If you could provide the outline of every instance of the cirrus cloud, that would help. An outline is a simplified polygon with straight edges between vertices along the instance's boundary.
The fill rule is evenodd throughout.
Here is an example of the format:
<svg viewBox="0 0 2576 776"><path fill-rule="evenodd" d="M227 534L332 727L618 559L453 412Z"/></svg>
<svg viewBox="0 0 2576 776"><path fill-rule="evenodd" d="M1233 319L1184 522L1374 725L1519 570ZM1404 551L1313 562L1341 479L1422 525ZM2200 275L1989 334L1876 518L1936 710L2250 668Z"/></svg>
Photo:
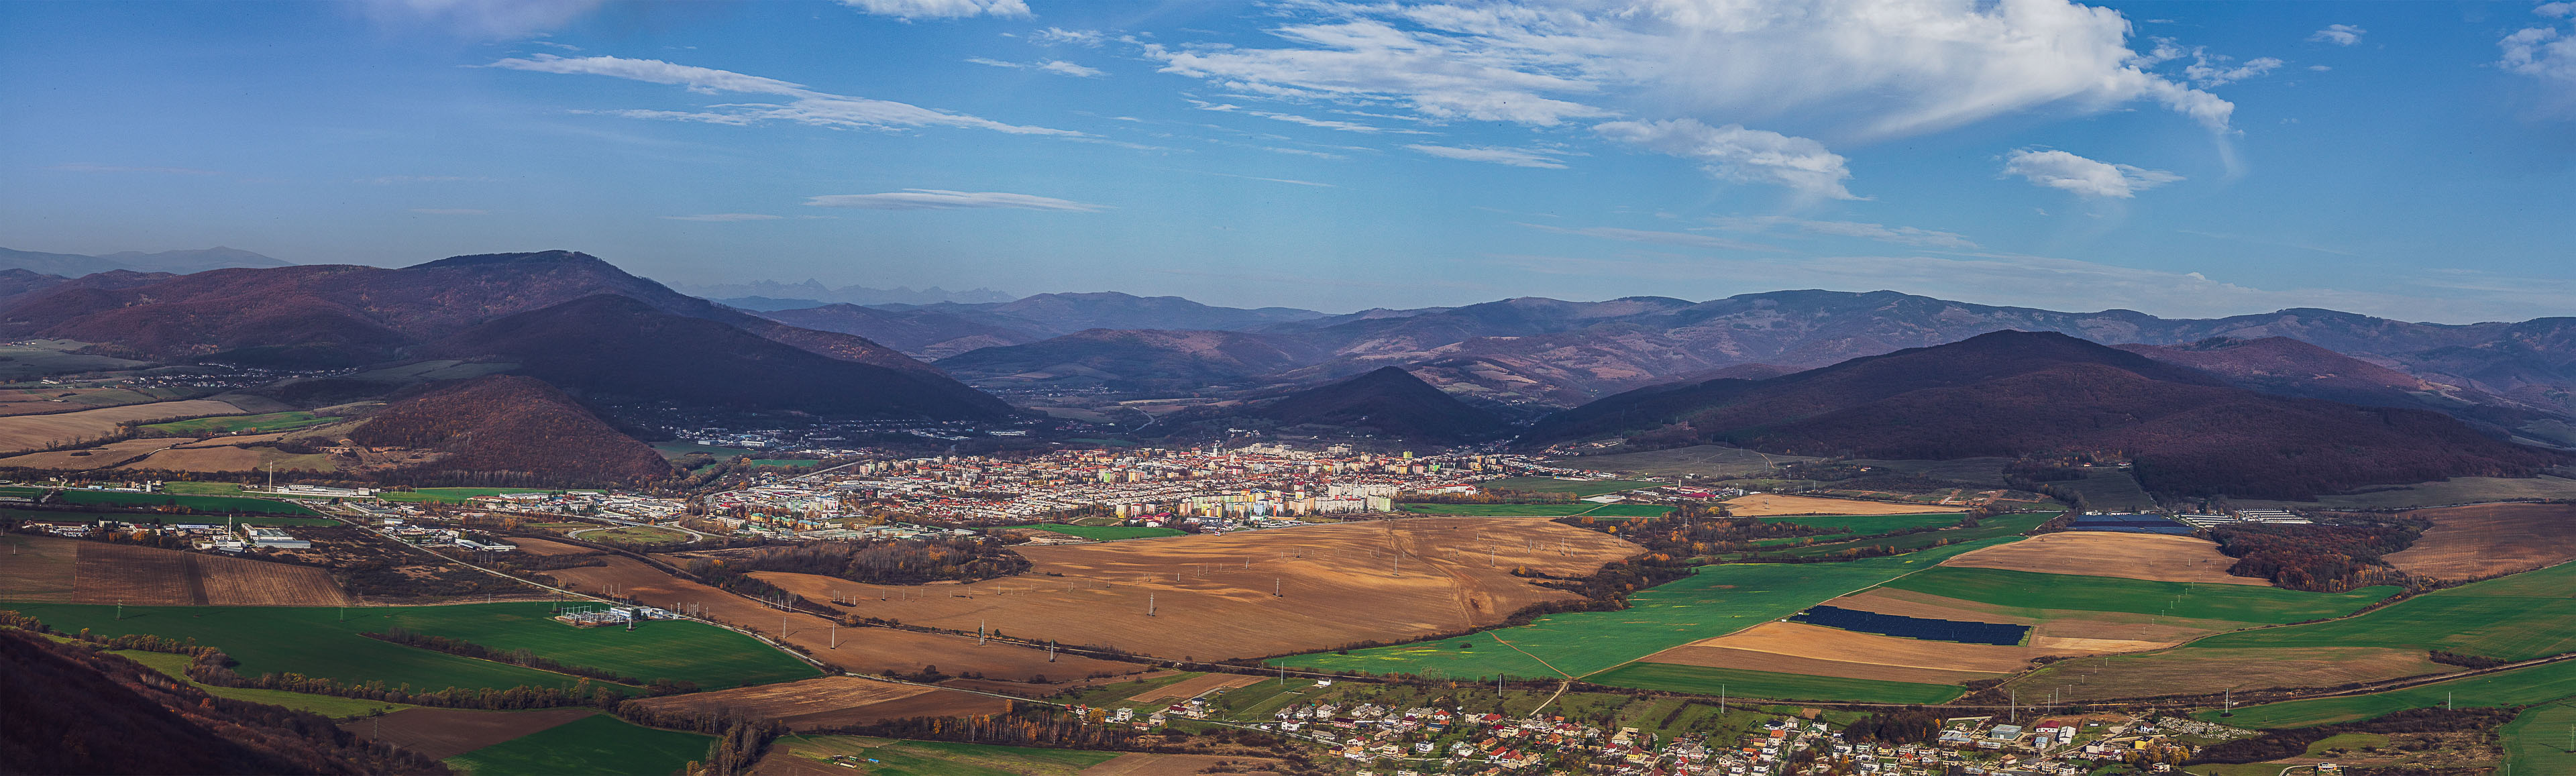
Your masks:
<svg viewBox="0 0 2576 776"><path fill-rule="evenodd" d="M1033 195L998 192L969 192L933 189L905 189L898 192L866 194L811 196L805 204L809 206L885 210L982 209L1018 209L1065 212L1092 212L1104 209L1108 206Z"/></svg>
<svg viewBox="0 0 2576 776"><path fill-rule="evenodd" d="M2359 26L2344 24L2331 24L2317 31L2306 39L2312 42L2326 42L2341 46L2351 46L2356 44L2367 31Z"/></svg>
<svg viewBox="0 0 2576 776"><path fill-rule="evenodd" d="M1594 131L1606 138L1659 153L1704 162L1703 170L1714 177L1727 180L1781 185L1805 195L1844 200L1863 199L1850 193L1842 183L1852 177L1845 159L1815 140L1731 125L1712 127L1691 118L1653 122L1611 122L1594 126Z"/></svg>
<svg viewBox="0 0 2576 776"><path fill-rule="evenodd" d="M843 4L855 8L865 14L894 17L907 22L922 18L952 19L988 15L999 17L1027 17L1032 13L1024 0L839 0Z"/></svg>
<svg viewBox="0 0 2576 776"><path fill-rule="evenodd" d="M742 126L773 122L784 122L836 128L895 129L918 127L945 127L982 129L1013 134L1080 136L1079 132L1041 127L1014 125L964 114L897 102L825 93L783 80L656 60L600 56L568 58L545 54L494 61L489 67L544 73L597 75L680 87L697 94L743 93L788 97L787 103L715 104L697 112L644 109L601 111L607 114L631 118L683 121Z"/></svg>
<svg viewBox="0 0 2576 776"><path fill-rule="evenodd" d="M1408 144L1405 148L1433 156L1450 159L1535 168L1562 169L1566 166L1550 156L1554 152L1538 149L1499 147L1453 147L1422 144Z"/></svg>

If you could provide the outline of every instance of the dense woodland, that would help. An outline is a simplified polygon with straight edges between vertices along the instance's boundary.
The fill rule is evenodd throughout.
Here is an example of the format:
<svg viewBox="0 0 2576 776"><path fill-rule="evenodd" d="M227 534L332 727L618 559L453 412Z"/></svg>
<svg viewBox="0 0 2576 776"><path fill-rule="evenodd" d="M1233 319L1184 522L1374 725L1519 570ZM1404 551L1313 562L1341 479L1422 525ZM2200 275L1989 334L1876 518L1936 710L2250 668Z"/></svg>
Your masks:
<svg viewBox="0 0 2576 776"><path fill-rule="evenodd" d="M818 574L862 583L908 585L940 581L974 581L1022 573L1031 563L997 539L982 537L944 537L924 539L879 539L850 542L821 542L787 547L763 548L716 560L693 560L688 570L700 576L768 571Z"/></svg>
<svg viewBox="0 0 2576 776"><path fill-rule="evenodd" d="M669 478L673 469L655 450L610 426L562 391L530 377L495 375L445 386L390 404L348 433L348 440L363 446L435 450L445 455L437 460L380 475L386 482L410 485L537 486L550 485L641 484Z"/></svg>
<svg viewBox="0 0 2576 776"><path fill-rule="evenodd" d="M2381 561L2383 555L2398 552L2412 544L2426 526L2419 522L2389 522L2367 524L2294 526L2243 524L2222 526L2211 531L2222 553L2238 559L2227 571L2231 575L2266 579L2283 588L2321 592L2340 592L2376 584L2406 584L2407 576Z"/></svg>
<svg viewBox="0 0 2576 776"><path fill-rule="evenodd" d="M2496 728L2513 719L2520 710L2511 708L2422 708L2401 711L2358 722L2295 728L2266 730L2256 737L2222 742L2202 749L2189 762L2193 764L2216 763L2252 763L2300 756L2311 744L2339 734L2354 733L2386 734L2476 731L2491 739Z"/></svg>

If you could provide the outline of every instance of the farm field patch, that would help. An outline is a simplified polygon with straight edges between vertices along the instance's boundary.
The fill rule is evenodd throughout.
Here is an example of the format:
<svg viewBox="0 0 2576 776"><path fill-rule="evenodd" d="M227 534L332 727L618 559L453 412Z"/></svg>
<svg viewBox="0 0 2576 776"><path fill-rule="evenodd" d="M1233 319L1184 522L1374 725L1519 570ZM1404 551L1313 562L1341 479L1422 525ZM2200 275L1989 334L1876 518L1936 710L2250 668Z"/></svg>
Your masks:
<svg viewBox="0 0 2576 776"><path fill-rule="evenodd" d="M383 610L387 624L418 633L456 638L501 650L525 649L570 665L602 669L643 680L666 679L692 681L705 690L810 678L818 673L806 663L736 633L701 623L676 620L648 621L631 631L610 627L578 628L551 621L553 605L544 601L423 607L401 607Z"/></svg>
<svg viewBox="0 0 2576 776"><path fill-rule="evenodd" d="M2576 564L2565 565L2423 594L2358 616L2335 621L2212 636L2187 648L2257 648L2327 644L2421 650L2440 649L2512 661L2531 659L2576 650L2576 598L2568 594L2576 588Z"/></svg>
<svg viewBox="0 0 2576 776"><path fill-rule="evenodd" d="M2525 711L2499 730L2507 760L2513 773L2576 773L2576 740L2571 740L2570 730L2576 730L2576 696L2543 704Z"/></svg>
<svg viewBox="0 0 2576 776"><path fill-rule="evenodd" d="M808 776L814 774L854 774L861 776L1156 776L1202 773L1201 768L1223 758L1180 755L1123 754L1112 752L883 739L847 736L792 736L780 738L752 771L758 776ZM1189 770L1167 770L1155 761L1174 757L1191 758L1171 765L1190 764ZM833 765L832 757L856 757L855 768ZM1113 770L1093 771L1124 759L1126 766Z"/></svg>
<svg viewBox="0 0 2576 776"><path fill-rule="evenodd" d="M2041 535L2019 542L1952 558L1943 565L2042 573L2122 578L2155 581L2271 586L2269 580L2228 575L2225 570L2236 561L2218 552L2215 542L2183 536L2105 532L2062 532Z"/></svg>
<svg viewBox="0 0 2576 776"><path fill-rule="evenodd" d="M672 772L693 761L704 759L714 736L641 727L604 714L595 714L446 759L448 763L479 776L550 776L651 774Z"/></svg>
<svg viewBox="0 0 2576 776"><path fill-rule="evenodd" d="M552 492L546 489L513 488L453 487L431 487L400 491L379 491L378 498L385 501L408 502L463 503L476 496L489 496L522 493L539 493Z"/></svg>
<svg viewBox="0 0 2576 776"><path fill-rule="evenodd" d="M228 437L210 441L238 441L238 444L186 444L159 451L116 467L121 470L147 470L201 473L248 473L272 468L289 470L334 471L338 466L329 455L290 453L274 447L254 446L251 439Z"/></svg>
<svg viewBox="0 0 2576 776"><path fill-rule="evenodd" d="M188 678L185 672L193 660L189 656L171 653L128 650L112 652L135 661L214 696L267 704L316 713L335 718L343 718L415 708L407 704L278 690L225 687L200 683Z"/></svg>
<svg viewBox="0 0 2576 776"><path fill-rule="evenodd" d="M2016 536L2036 528L2054 517L2056 513L2022 513L1998 516L1982 521L1978 527L1946 529L1882 538L1864 538L1797 547L1766 554L1775 554L1793 557L1817 557L1843 554L1850 551L1883 548L1896 552L1909 552L1947 543L1951 545L2007 536Z"/></svg>
<svg viewBox="0 0 2576 776"><path fill-rule="evenodd" d="M2322 687L2459 671L2459 667L2433 663L2423 651L2347 646L2311 646L2253 649L2206 649L2195 646L2144 654L2071 659L2053 663L2010 683L2026 694L2051 694L2069 701L2216 693L2224 691L2297 687Z"/></svg>
<svg viewBox="0 0 2576 776"><path fill-rule="evenodd" d="M2223 724L2253 728L2305 727L2366 719L2406 709L2435 707L2448 703L2462 707L2497 707L2539 703L2576 696L2576 661L2561 662L2371 694L2290 701L2239 708ZM2204 719L2218 720L2216 710L2194 715Z"/></svg>
<svg viewBox="0 0 2576 776"><path fill-rule="evenodd" d="M1772 494L1754 494L1726 500L1729 513L1735 516L1850 515L1905 515L1923 513L1924 505Z"/></svg>
<svg viewBox="0 0 2576 776"><path fill-rule="evenodd" d="M2257 623L2283 623L2343 616L2398 592L2394 587L2373 587L2340 594L2317 593L2235 584L2203 584L1945 566L1890 582L1889 587L1975 602L2013 606L2038 606L2053 609L2113 612Z"/></svg>
<svg viewBox="0 0 2576 776"><path fill-rule="evenodd" d="M2461 579L2536 569L2576 559L2576 504L2488 504L2410 511L2403 516L2431 521L2434 525L2405 550L2385 556L2383 560L2403 571L2441 579Z"/></svg>
<svg viewBox="0 0 2576 776"><path fill-rule="evenodd" d="M1694 644L1666 650L1634 665L1663 664L1760 671L1764 672L1928 684L1955 685L1974 680L2001 678L2007 674L1950 668L1938 668L1831 659L1819 657Z"/></svg>
<svg viewBox="0 0 2576 776"><path fill-rule="evenodd" d="M1616 503L1601 505L1582 514L1587 516L1603 518L1660 517L1671 512L1672 507L1650 504L1633 504Z"/></svg>
<svg viewBox="0 0 2576 776"><path fill-rule="evenodd" d="M211 400L188 400L138 404L47 415L23 415L0 417L0 451L16 452L104 438L116 433L120 425L201 416L242 414L242 410L226 402Z"/></svg>
<svg viewBox="0 0 2576 776"><path fill-rule="evenodd" d="M1211 692L1252 685L1261 681L1259 677L1234 674L1209 673L1142 692L1127 698L1128 701L1148 703L1164 700L1183 700Z"/></svg>
<svg viewBox="0 0 2576 776"><path fill-rule="evenodd" d="M1016 637L1075 645L1111 646L1161 658L1245 658L1329 649L1366 640L1397 641L1498 623L1529 604L1573 597L1510 574L1516 566L1559 576L1583 576L1641 551L1625 540L1539 518L1425 517L1110 542L1018 548L1034 564L1027 574L961 585L875 586L816 575L762 572L754 576L817 601L841 600L855 614L972 633L983 625ZM1083 675L1049 667L1049 675Z"/></svg>
<svg viewBox="0 0 2576 776"><path fill-rule="evenodd" d="M177 445L186 440L172 439L139 439L117 441L78 449L28 453L0 459L0 468L18 467L36 469L68 471L82 471L112 467L142 458L155 452Z"/></svg>
<svg viewBox="0 0 2576 776"><path fill-rule="evenodd" d="M0 534L0 546L5 546L7 555L0 555L0 601L70 602L76 594L76 568L80 541L55 537Z"/></svg>
<svg viewBox="0 0 2576 776"><path fill-rule="evenodd" d="M1530 477L1524 476L1498 479L1477 483L1478 487L1489 491L1502 490L1533 492L1559 492L1572 493L1578 498L1586 498L1630 490L1663 486L1668 483L1625 480L1567 480L1545 477Z"/></svg>
<svg viewBox="0 0 2576 776"><path fill-rule="evenodd" d="M1005 526L1011 528L1039 530L1102 541L1186 535L1183 531L1168 528L1135 526L1090 526L1049 523L1012 526Z"/></svg>
<svg viewBox="0 0 2576 776"><path fill-rule="evenodd" d="M72 595L63 601L103 604L261 606L342 606L354 603L324 569L241 558L105 542L32 537L29 547L42 546L47 554L73 553ZM14 584L0 595L14 595Z"/></svg>
<svg viewBox="0 0 2576 776"><path fill-rule="evenodd" d="M432 758L445 759L599 714L598 710L585 708L559 708L523 711L494 711L416 707L369 719L344 722L339 727L369 740L379 740Z"/></svg>
<svg viewBox="0 0 2576 776"><path fill-rule="evenodd" d="M1657 663L1634 663L1584 679L1591 683L1613 686L1717 695L1722 692L1732 697L1877 703L1944 703L1963 693L1959 686L1833 677L1751 670Z"/></svg>
<svg viewBox="0 0 2576 776"><path fill-rule="evenodd" d="M196 512L218 514L231 512L305 516L320 516L317 512L297 503L259 498L161 493L141 493L77 489L63 489L42 503L81 506L102 506L142 508L176 506ZM40 497L47 492L45 488L10 486L0 488L0 496Z"/></svg>
<svg viewBox="0 0 2576 776"><path fill-rule="evenodd" d="M1551 464L1598 471L1621 472L1654 476L1740 477L1768 472L1782 464L1822 460L1810 457L1765 453L1753 450L1712 445L1698 445L1688 447L1632 453L1616 453L1555 459Z"/></svg>
<svg viewBox="0 0 2576 776"><path fill-rule="evenodd" d="M1931 528L1955 525L1965 516L1961 513L1939 513L1933 514L1901 513L1874 515L1803 516L1772 517L1763 518L1762 522L1785 523L1815 528L1840 529L1847 535L1872 535L1919 528Z"/></svg>
<svg viewBox="0 0 2576 776"><path fill-rule="evenodd" d="M2428 482L2349 495L2322 495L2314 502L2236 500L2231 503L2240 508L2317 509L2393 509L2520 500L2566 499L2576 498L2576 480L2545 474L2529 478L2458 477L2445 481Z"/></svg>
<svg viewBox="0 0 2576 776"><path fill-rule="evenodd" d="M678 610L684 605L703 608L706 617L776 638L783 624L785 640L802 647L818 660L845 671L874 674L889 670L910 674L932 664L951 674L973 671L998 680L1023 680L1033 676L1078 677L1098 673L1117 675L1140 670L1131 664L1059 654L1057 662L1048 662L1046 651L998 643L976 647L972 635L963 638L884 628L835 628L824 618L809 614L788 614L692 581L680 579L626 556L605 556L602 565L548 571L564 587L585 592L618 593L651 605ZM933 586L915 589L951 592L953 586ZM820 601L829 597L819 592L808 597Z"/></svg>
<svg viewBox="0 0 2576 776"><path fill-rule="evenodd" d="M1434 503L1404 503L1396 505L1399 511L1418 514L1465 516L1568 516L1592 511L1601 505L1584 502L1567 504L1456 504Z"/></svg>
<svg viewBox="0 0 2576 776"><path fill-rule="evenodd" d="M2061 647L1981 645L1933 641L1854 632L1792 622L1767 622L1739 632L1697 642L1645 658L1645 662L1700 662L1670 658L1680 649L1715 648L1794 655L1825 660L1920 668L2000 674L2022 670L2038 657L2088 654L2085 650Z"/></svg>
<svg viewBox="0 0 2576 776"><path fill-rule="evenodd" d="M1627 610L1562 613L1539 618L1531 624L1494 630L1458 639L1280 658L1270 662L1293 667L1464 678L1503 675L1524 677L1583 676L1680 645L1733 632L1784 617L1820 602L1932 567L1949 556L2014 539L2000 538L1903 555L1846 562L1793 564L1724 564L1700 567L1695 575L1635 593ZM1474 644L1469 650L1454 648L1459 641Z"/></svg>
<svg viewBox="0 0 2576 776"><path fill-rule="evenodd" d="M340 421L340 417L318 415L309 411L296 411L203 418L146 425L141 428L179 436L190 436L244 432L276 432L310 427Z"/></svg>
<svg viewBox="0 0 2576 776"><path fill-rule="evenodd" d="M1826 602L1836 606L1904 616L2033 625L2031 645L2046 648L2066 648L2082 653L2136 651L2170 646L2213 633L2253 627L2258 623L2195 619L2123 613L2007 606L1980 603L1885 587L1881 587Z"/></svg>
<svg viewBox="0 0 2576 776"><path fill-rule="evenodd" d="M829 729L916 716L971 715L1007 711L1009 702L975 694L847 676L823 676L790 682L667 696L636 701L658 711L726 712L761 718L774 718L796 730Z"/></svg>
<svg viewBox="0 0 2576 776"><path fill-rule="evenodd" d="M152 634L217 647L241 662L234 670L245 676L289 672L352 683L374 681L426 691L451 687L503 689L520 686L570 687L580 680L574 677L391 644L358 636L359 631L380 631L390 624L388 607L350 607L344 623L337 608L124 606L122 620L113 605L14 603L7 606L65 632L87 629L98 635Z"/></svg>

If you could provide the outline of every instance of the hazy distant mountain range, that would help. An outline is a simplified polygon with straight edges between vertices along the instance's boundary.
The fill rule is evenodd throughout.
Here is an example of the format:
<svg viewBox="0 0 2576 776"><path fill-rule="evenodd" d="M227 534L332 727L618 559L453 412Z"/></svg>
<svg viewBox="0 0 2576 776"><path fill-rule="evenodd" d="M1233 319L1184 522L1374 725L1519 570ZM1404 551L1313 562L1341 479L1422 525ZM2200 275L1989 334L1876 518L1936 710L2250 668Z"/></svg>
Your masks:
<svg viewBox="0 0 2576 776"><path fill-rule="evenodd" d="M791 284L765 280L739 284L680 285L676 288L691 294L749 310L788 309L838 303L859 305L902 304L916 305L946 303L977 304L1011 302L1018 296L985 288L962 291L951 291L935 286L916 291L908 287L881 289L853 285L834 289L813 279Z"/></svg>
<svg viewBox="0 0 2576 776"><path fill-rule="evenodd" d="M209 249L167 251L152 253L129 251L103 255L48 253L0 248L0 269L25 269L36 273L67 278L117 270L151 273L161 272L184 274L214 269L241 267L284 267L292 264L253 252L217 246Z"/></svg>

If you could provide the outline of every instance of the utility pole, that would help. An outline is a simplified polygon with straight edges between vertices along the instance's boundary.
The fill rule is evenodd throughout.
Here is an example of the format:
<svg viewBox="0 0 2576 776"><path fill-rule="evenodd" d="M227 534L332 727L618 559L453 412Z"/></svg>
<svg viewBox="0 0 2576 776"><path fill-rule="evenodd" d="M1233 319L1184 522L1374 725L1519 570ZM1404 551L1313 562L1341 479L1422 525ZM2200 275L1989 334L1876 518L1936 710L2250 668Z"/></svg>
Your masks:
<svg viewBox="0 0 2576 776"><path fill-rule="evenodd" d="M1148 616L1151 617L1155 616L1155 596L1149 593L1149 601Z"/></svg>
<svg viewBox="0 0 2576 776"><path fill-rule="evenodd" d="M830 627L830 644L829 648L833 649L837 649L837 623L835 620Z"/></svg>

